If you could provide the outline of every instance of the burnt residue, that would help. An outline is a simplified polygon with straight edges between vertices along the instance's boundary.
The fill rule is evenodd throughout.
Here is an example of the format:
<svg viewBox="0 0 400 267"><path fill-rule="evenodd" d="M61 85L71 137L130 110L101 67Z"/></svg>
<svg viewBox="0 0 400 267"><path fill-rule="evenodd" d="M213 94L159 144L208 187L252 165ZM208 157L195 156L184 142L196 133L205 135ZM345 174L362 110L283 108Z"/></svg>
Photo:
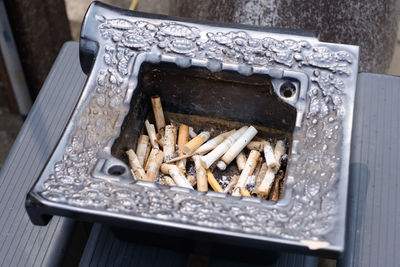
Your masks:
<svg viewBox="0 0 400 267"><path fill-rule="evenodd" d="M132 148L136 148L137 142L140 135L144 126L145 119L150 112L151 108L151 104L148 96L144 94L142 90L135 90L135 91L132 97L130 109L128 115L126 116L122 126L120 135L115 141L112 147L111 152L113 156L122 160L127 163L128 161L125 151Z"/></svg>

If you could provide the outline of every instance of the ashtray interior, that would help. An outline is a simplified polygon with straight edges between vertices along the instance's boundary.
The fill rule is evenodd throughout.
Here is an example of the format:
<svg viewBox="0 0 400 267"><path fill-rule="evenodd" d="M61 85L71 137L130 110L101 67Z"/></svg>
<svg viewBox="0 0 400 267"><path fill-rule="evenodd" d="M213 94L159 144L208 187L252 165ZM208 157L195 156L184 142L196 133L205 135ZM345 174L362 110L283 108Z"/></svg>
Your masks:
<svg viewBox="0 0 400 267"><path fill-rule="evenodd" d="M125 151L136 147L140 134L145 134L144 123L146 119L154 122L150 98L154 95L159 95L161 99L165 117L167 124L173 122L177 124L183 123L194 128L195 132L209 130L215 134L221 132L239 128L245 125L253 125L258 131L257 138L262 138L268 140L285 140L290 149L296 116L296 109L283 101L275 94L271 80L267 75L256 74L249 76L244 76L231 71L212 72L204 68L194 67L183 69L169 63L154 64L144 63L141 68L137 87L132 97L130 110L123 123L120 135L113 144L111 152L113 156L129 164ZM226 186L222 177L234 173L238 172L236 165L232 163L224 173L213 167L213 174L222 186ZM279 189L279 199L283 194L285 179L281 179ZM282 167L286 177L287 158Z"/></svg>

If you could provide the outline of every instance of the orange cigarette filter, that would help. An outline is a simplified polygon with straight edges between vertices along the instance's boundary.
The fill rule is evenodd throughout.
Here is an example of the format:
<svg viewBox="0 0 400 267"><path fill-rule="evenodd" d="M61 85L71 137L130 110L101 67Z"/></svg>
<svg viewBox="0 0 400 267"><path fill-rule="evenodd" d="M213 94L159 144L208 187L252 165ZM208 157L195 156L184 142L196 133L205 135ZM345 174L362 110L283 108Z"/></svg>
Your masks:
<svg viewBox="0 0 400 267"><path fill-rule="evenodd" d="M187 143L185 145L182 150L186 154L193 154L193 152L199 148L205 141L207 141L210 136L210 133L208 132L202 132L197 136Z"/></svg>
<svg viewBox="0 0 400 267"><path fill-rule="evenodd" d="M206 170L207 178L208 182L214 191L217 192L223 193L223 190L221 186L215 178L211 171L208 169Z"/></svg>

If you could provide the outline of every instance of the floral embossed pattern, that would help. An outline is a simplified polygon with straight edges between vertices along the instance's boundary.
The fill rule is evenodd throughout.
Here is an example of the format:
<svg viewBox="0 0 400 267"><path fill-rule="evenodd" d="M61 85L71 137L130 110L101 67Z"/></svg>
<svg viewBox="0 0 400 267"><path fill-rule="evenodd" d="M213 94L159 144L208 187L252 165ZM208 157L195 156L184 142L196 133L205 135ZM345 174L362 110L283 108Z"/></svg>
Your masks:
<svg viewBox="0 0 400 267"><path fill-rule="evenodd" d="M307 239L322 240L333 228L337 211L337 184L340 174L343 119L346 114L346 80L356 75L352 66L357 59L350 53L343 50L335 51L321 43L316 46L297 38L280 40L269 37L266 32L263 38L255 38L245 31L215 31L205 32L194 26L174 22L152 23L148 20L108 19L100 15L96 15L99 31L103 39L101 48L102 66L96 73L97 77L83 108L75 119L76 123L70 134L66 151L53 167L52 172L44 181L40 194L43 198L55 202L102 211L238 232L291 239ZM145 186L137 184L122 184L92 177L91 172L104 151L104 147L118 134L120 117L124 115L124 103L132 68L138 55L143 53L152 53L174 57L205 60L215 65L236 64L250 67L267 67L305 72L310 79L306 102L307 106L301 128L294 130L293 141L296 145L292 151L286 191L291 200L283 204L247 201L232 197L219 197L155 186Z"/></svg>

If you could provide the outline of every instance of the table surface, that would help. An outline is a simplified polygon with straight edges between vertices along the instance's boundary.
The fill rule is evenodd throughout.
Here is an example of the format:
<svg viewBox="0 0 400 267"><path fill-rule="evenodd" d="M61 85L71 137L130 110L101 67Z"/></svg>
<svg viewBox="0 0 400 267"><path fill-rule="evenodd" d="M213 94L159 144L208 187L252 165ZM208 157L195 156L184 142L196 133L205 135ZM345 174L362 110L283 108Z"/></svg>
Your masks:
<svg viewBox="0 0 400 267"><path fill-rule="evenodd" d="M47 227L37 227L31 223L25 210L25 196L39 175L58 141L82 90L82 85L86 78L77 66L77 44L68 43L60 52L20 132L0 172L0 266L54 266L59 263L67 247L70 235L73 230L75 222L73 220L54 217Z"/></svg>
<svg viewBox="0 0 400 267"><path fill-rule="evenodd" d="M400 107L400 77L363 73L359 75L354 117L351 158L347 233L346 238L346 251L337 263L341 266L399 266L400 258L400 232L397 228L400 223L399 173L400 169L399 159L400 144L398 140ZM86 79L79 66L77 43L70 42L65 44L56 61L0 173L0 260L0 266L54 266L64 263L77 223L70 219L54 217L46 228L32 225L25 211L24 204L26 193L37 178L58 141L76 103L79 97ZM94 224L80 260L80 266L112 265L117 266L179 266L201 262L205 266L216 266L228 264L232 266L254 266L250 263L229 261L227 257L208 257L202 258L197 255L142 243L122 241L116 238L107 225ZM318 259L314 257L289 253L273 253L274 260L268 262L266 266L317 266Z"/></svg>

